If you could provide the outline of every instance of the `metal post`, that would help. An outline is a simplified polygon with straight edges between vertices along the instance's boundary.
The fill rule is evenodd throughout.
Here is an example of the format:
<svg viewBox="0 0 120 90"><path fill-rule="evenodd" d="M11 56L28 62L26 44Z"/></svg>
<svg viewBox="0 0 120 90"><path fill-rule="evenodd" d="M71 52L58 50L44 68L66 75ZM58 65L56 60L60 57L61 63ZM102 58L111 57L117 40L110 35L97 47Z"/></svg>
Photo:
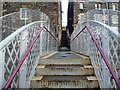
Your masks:
<svg viewBox="0 0 120 90"><path fill-rule="evenodd" d="M54 46L53 48L54 44L54 40L52 36L51 37L52 42L51 40L52 43L51 48L52 51L51 54L54 50ZM53 35L53 32L52 33Z"/></svg>
<svg viewBox="0 0 120 90"><path fill-rule="evenodd" d="M48 40L47 47L47 53L49 53L49 38L50 34L48 32L48 38L47 42ZM48 20L48 27L47 27L49 31L50 29L50 22Z"/></svg>
<svg viewBox="0 0 120 90"><path fill-rule="evenodd" d="M109 4L110 3L106 2L107 7L107 11L108 19L108 26L109 24L109 18L110 20L109 15Z"/></svg>
<svg viewBox="0 0 120 90"><path fill-rule="evenodd" d="M3 0L0 0L0 18L2 16L3 6Z"/></svg>
<svg viewBox="0 0 120 90"><path fill-rule="evenodd" d="M90 50L91 46L90 48L90 37L91 37L89 33L87 32L89 31L86 31L86 35L87 39L86 44L87 53L85 53L89 56L91 51ZM87 25L88 26L90 26L88 22Z"/></svg>
<svg viewBox="0 0 120 90"><path fill-rule="evenodd" d="M2 18L0 18L0 37L0 41L2 41ZM0 0L0 17L2 16L3 4L2 0Z"/></svg>
<svg viewBox="0 0 120 90"><path fill-rule="evenodd" d="M4 74L5 72L4 67L5 55L5 48L1 50L0 51L0 60L1 58L0 63L0 89L2 89L5 83Z"/></svg>
<svg viewBox="0 0 120 90"><path fill-rule="evenodd" d="M42 51L42 38L43 30L40 35L40 56L44 55L43 54ZM42 12L41 23L41 28L43 25L43 14Z"/></svg>
<svg viewBox="0 0 120 90"><path fill-rule="evenodd" d="M117 53L119 56L118 55L118 60L120 60L120 52L120 47L118 47L118 53ZM119 69L118 74L118 76L119 80L118 78L120 84L120 69ZM118 63L120 68L120 62L120 61ZM118 38L118 41L120 41L120 38Z"/></svg>
<svg viewBox="0 0 120 90"><path fill-rule="evenodd" d="M19 88L27 88L26 84L27 85L26 79L27 67L27 60L25 60L19 71L19 75L20 73L19 78ZM27 30L26 30L22 32L21 35L20 48L20 60L22 58L25 53L27 49L27 38L28 34Z"/></svg>
<svg viewBox="0 0 120 90"><path fill-rule="evenodd" d="M0 43L2 40L2 18L0 18Z"/></svg>
<svg viewBox="0 0 120 90"><path fill-rule="evenodd" d="M104 22L102 23L106 24L105 18L107 17L105 17L106 13L105 15L106 12L104 8L103 10L103 16L104 16L103 20Z"/></svg>
<svg viewBox="0 0 120 90"><path fill-rule="evenodd" d="M26 26L27 15L27 11L25 11L25 24Z"/></svg>
<svg viewBox="0 0 120 90"><path fill-rule="evenodd" d="M108 61L109 59L109 32L104 28L103 27L102 36L102 48L103 52L105 55L106 57ZM103 83L103 88L109 88L109 81L107 80L111 80L109 78L109 72L107 67L105 63L103 65L103 78L104 76Z"/></svg>

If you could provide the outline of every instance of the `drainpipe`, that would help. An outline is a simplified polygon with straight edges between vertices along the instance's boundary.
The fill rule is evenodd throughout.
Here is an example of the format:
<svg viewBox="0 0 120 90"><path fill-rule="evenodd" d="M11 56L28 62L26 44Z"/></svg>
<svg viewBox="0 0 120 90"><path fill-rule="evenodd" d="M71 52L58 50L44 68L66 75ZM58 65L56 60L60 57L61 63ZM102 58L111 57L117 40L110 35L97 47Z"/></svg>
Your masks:
<svg viewBox="0 0 120 90"><path fill-rule="evenodd" d="M118 31L120 34L120 13L118 13ZM118 5L118 11L120 11L120 0L119 0Z"/></svg>

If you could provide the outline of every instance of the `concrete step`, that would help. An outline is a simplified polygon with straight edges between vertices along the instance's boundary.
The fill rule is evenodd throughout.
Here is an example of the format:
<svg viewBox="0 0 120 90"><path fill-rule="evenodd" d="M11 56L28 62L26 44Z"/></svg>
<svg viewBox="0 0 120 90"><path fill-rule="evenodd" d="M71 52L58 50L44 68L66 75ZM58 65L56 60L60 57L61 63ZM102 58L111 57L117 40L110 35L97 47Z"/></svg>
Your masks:
<svg viewBox="0 0 120 90"><path fill-rule="evenodd" d="M59 59L67 59L65 58L70 59L79 58L77 59L82 58L86 58L86 57L82 55L78 55L75 53L73 53L69 51L61 51L47 58L52 58L56 59L54 58Z"/></svg>
<svg viewBox="0 0 120 90"><path fill-rule="evenodd" d="M93 75L94 74L94 70L92 66L90 65L40 65L36 67L36 69L35 74L38 75Z"/></svg>
<svg viewBox="0 0 120 90"><path fill-rule="evenodd" d="M94 76L37 76L33 77L30 84L30 88L98 88L99 86L97 78Z"/></svg>
<svg viewBox="0 0 120 90"><path fill-rule="evenodd" d="M61 51L63 52L58 52L48 55L41 57L40 58L38 65L36 68L35 72L35 76L31 79L30 86L30 88L98 88L99 86L97 78L94 75L94 70L92 66L91 67L91 62L89 57L84 55L73 53L75 52L67 51Z"/></svg>
<svg viewBox="0 0 120 90"><path fill-rule="evenodd" d="M52 58L54 59L40 59L39 61L39 65L42 65L40 64L45 65L61 65L59 64L64 65L75 65L73 64L80 65L86 65L91 64L91 62L89 58L79 58L81 59L77 58L73 58L75 59L70 58L62 59L58 59Z"/></svg>
<svg viewBox="0 0 120 90"><path fill-rule="evenodd" d="M70 49L66 47L62 47L61 46L60 51L70 51Z"/></svg>

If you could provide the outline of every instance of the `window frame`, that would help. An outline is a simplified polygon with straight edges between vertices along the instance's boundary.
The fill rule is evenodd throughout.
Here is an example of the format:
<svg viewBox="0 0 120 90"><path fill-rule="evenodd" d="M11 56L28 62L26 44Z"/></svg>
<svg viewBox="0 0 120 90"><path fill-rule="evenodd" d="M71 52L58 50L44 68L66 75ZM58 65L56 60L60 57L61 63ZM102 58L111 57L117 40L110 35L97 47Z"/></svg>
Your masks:
<svg viewBox="0 0 120 90"><path fill-rule="evenodd" d="M83 2L79 2L79 9L83 10L84 8L84 3ZM82 4L82 9L81 7Z"/></svg>
<svg viewBox="0 0 120 90"><path fill-rule="evenodd" d="M117 3L112 3L112 9L113 11L118 10L117 5ZM113 5L115 5L115 10L113 10Z"/></svg>
<svg viewBox="0 0 120 90"><path fill-rule="evenodd" d="M95 9L98 9L98 4L95 3Z"/></svg>
<svg viewBox="0 0 120 90"><path fill-rule="evenodd" d="M102 3L95 3L94 6L95 9L100 9L98 10L102 9ZM96 6L97 6L97 7L96 8Z"/></svg>

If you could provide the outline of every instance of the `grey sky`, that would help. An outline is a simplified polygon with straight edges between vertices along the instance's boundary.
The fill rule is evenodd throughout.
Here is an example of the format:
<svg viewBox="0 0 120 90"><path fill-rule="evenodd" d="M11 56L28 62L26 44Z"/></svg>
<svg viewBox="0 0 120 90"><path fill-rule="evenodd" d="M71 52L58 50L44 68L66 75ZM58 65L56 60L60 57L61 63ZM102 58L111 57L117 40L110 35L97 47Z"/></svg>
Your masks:
<svg viewBox="0 0 120 90"><path fill-rule="evenodd" d="M67 14L68 4L68 0L62 0L62 12L63 10L62 17L62 26L66 26L67 24Z"/></svg>

